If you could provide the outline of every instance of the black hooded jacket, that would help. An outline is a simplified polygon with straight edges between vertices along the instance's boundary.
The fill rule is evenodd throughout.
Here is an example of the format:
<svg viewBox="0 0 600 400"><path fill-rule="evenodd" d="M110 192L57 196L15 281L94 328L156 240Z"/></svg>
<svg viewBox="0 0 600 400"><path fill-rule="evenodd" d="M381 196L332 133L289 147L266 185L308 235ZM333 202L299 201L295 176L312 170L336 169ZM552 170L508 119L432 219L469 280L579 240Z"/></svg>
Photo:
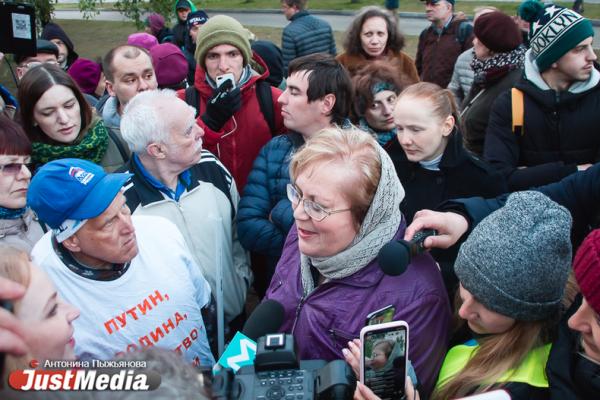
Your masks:
<svg viewBox="0 0 600 400"><path fill-rule="evenodd" d="M555 182L577 171L577 165L600 162L600 137L597 133L597 128L600 124L600 81L596 83L591 79L586 82L577 83L578 88L560 92L550 89L542 90L540 86L545 85L538 74L528 72L526 59L526 75L514 86L524 93L523 129L521 134L515 134L512 129L512 98L510 90L502 93L493 104L489 118L484 147L484 158L505 175L510 191L523 190Z"/></svg>
<svg viewBox="0 0 600 400"><path fill-rule="evenodd" d="M74 51L74 47L73 43L62 28L58 24L51 22L44 26L41 36L41 38L47 40L58 39L62 41L66 46L68 50L67 61L65 71L69 68L78 57L78 54Z"/></svg>

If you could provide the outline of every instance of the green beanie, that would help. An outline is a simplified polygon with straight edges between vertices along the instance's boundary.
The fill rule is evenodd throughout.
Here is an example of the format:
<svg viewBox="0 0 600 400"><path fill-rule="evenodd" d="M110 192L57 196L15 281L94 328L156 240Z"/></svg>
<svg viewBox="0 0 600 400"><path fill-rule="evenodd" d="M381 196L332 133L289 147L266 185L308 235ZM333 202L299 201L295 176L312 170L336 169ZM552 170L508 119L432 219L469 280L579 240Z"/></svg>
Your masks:
<svg viewBox="0 0 600 400"><path fill-rule="evenodd" d="M530 47L535 58L536 64L541 72L547 70L555 62L585 39L594 35L593 27L590 21L572 10L552 4L544 5L536 1L527 0L519 8L519 16L530 23Z"/></svg>
<svg viewBox="0 0 600 400"><path fill-rule="evenodd" d="M247 30L236 20L228 16L222 15L217 15L209 19L198 31L196 40L197 44L195 55L196 62L204 68L204 62L207 52L214 47L219 45L228 44L234 46L239 49L242 54L244 61L244 65L248 64L252 58L252 53Z"/></svg>

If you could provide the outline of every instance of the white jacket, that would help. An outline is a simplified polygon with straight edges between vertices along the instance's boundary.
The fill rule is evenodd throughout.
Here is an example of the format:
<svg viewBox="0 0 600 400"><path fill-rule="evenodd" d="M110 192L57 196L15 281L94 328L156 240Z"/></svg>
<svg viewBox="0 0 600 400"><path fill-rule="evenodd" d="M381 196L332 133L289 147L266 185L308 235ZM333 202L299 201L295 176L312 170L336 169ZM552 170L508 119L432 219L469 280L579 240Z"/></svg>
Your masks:
<svg viewBox="0 0 600 400"><path fill-rule="evenodd" d="M252 273L250 268L248 255L238 240L235 219L239 198L235 183L227 170L216 158L213 154L204 150L200 162L189 169L192 181L188 188L176 202L151 185L146 179L133 159L128 163L128 172L133 174L132 178L125 186L125 193L129 207L134 215L155 215L164 217L176 225L181 232L193 256L203 275L207 279L216 299L217 268L221 268L223 280L225 323L229 322L243 311L247 292L252 280Z"/></svg>

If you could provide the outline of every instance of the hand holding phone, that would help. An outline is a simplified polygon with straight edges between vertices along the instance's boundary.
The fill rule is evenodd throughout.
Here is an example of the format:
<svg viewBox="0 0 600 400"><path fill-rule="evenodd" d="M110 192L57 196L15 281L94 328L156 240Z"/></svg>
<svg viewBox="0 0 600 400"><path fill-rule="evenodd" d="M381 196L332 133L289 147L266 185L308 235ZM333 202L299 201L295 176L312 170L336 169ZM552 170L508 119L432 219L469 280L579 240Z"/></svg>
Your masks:
<svg viewBox="0 0 600 400"><path fill-rule="evenodd" d="M360 381L369 388L382 400L401 398L404 394L406 376L408 352L408 324L403 321L397 321L382 324L366 326L359 332L362 346L360 368Z"/></svg>
<svg viewBox="0 0 600 400"><path fill-rule="evenodd" d="M212 96L208 101L206 105L206 109L201 118L208 127L214 131L220 131L223 126L241 107L241 92L239 87L234 87L234 81L233 74L226 74L221 77L216 77L217 87Z"/></svg>

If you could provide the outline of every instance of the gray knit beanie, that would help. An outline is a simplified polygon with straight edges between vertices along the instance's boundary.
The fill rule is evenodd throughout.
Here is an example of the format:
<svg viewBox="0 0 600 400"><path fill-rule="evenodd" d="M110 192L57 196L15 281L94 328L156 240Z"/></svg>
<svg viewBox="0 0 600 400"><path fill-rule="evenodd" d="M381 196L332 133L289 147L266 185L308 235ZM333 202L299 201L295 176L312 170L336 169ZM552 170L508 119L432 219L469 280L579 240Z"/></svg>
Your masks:
<svg viewBox="0 0 600 400"><path fill-rule="evenodd" d="M571 216L567 210L539 192L528 191L511 194L504 207L491 214L475 227L472 233L461 247L455 265L455 271L463 287L488 309L517 320L532 321L547 319L557 312L562 298L572 259L570 238Z"/></svg>

